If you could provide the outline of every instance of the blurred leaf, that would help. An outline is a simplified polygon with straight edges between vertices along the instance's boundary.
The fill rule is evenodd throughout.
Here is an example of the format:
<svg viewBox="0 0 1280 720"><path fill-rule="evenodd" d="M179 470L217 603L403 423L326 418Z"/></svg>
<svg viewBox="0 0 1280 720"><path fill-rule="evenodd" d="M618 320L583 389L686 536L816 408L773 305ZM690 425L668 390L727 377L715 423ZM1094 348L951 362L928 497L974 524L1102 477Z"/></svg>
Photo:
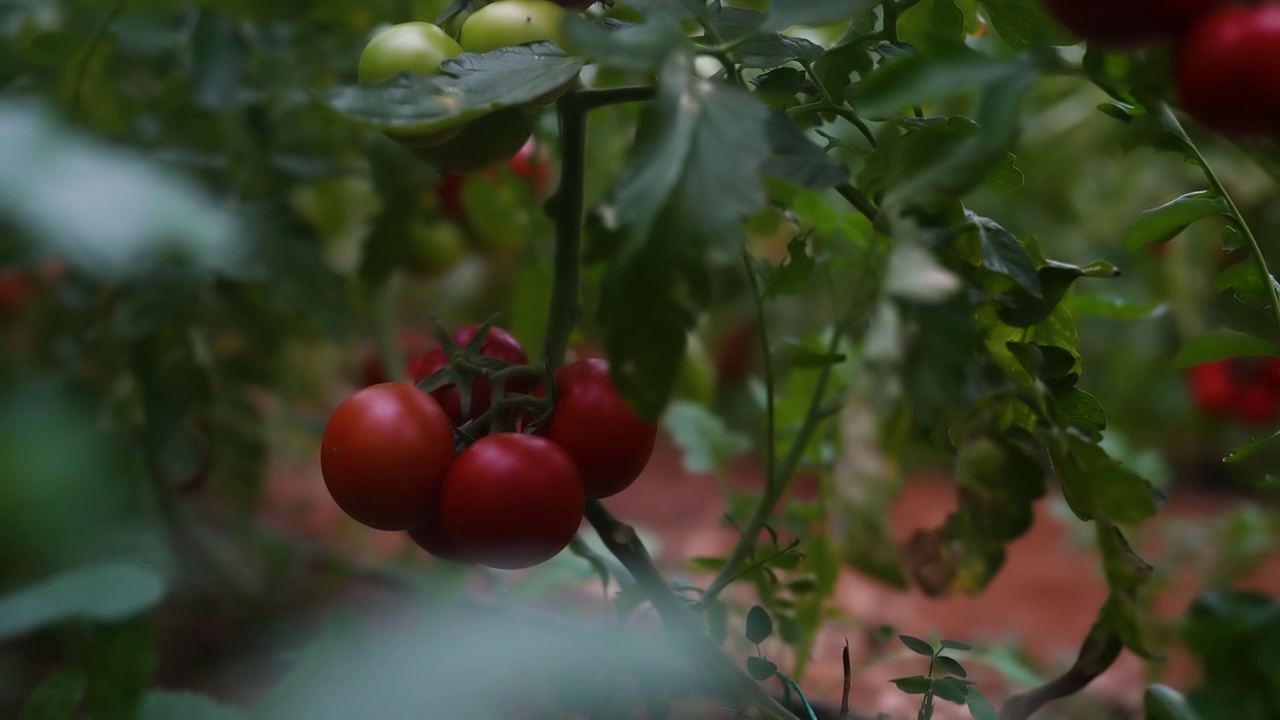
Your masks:
<svg viewBox="0 0 1280 720"><path fill-rule="evenodd" d="M63 572L0 598L0 639L14 637L66 619L82 619L103 622L121 621L150 609L160 601L165 591L164 580L152 569L132 563L111 562L91 565Z"/></svg>
<svg viewBox="0 0 1280 720"><path fill-rule="evenodd" d="M896 246L889 258L889 263L884 282L884 292L889 295L924 303L934 303L942 301L961 290L961 281L957 276L937 261L933 254L921 246L903 243Z"/></svg>
<svg viewBox="0 0 1280 720"><path fill-rule="evenodd" d="M973 650L973 646L968 643L951 639L944 639L939 642L943 649L950 649L960 651L969 651Z"/></svg>
<svg viewBox="0 0 1280 720"><path fill-rule="evenodd" d="M979 86L1002 84L1026 74L1027 68L1019 62L988 57L969 50L958 50L936 55L911 54L886 62L859 86L853 101L860 114L875 119L886 118L915 106L943 100L971 90Z"/></svg>
<svg viewBox="0 0 1280 720"><path fill-rule="evenodd" d="M875 0L773 0L769 4L769 11L761 30L765 32L775 32L799 25L822 25L849 18L874 5Z"/></svg>
<svg viewBox="0 0 1280 720"><path fill-rule="evenodd" d="M1134 322L1153 319L1165 315L1169 310L1169 304L1146 301L1133 301L1117 297L1109 297L1076 293L1069 300L1069 305L1072 315L1079 317L1096 317L1113 320Z"/></svg>
<svg viewBox="0 0 1280 720"><path fill-rule="evenodd" d="M901 691L908 694L919 695L924 694L932 688L932 680L923 676L914 676L910 677L897 678L890 681Z"/></svg>
<svg viewBox="0 0 1280 720"><path fill-rule="evenodd" d="M144 698L137 720L243 720L246 716L242 711L218 703L211 698L199 694L182 692L151 691Z"/></svg>
<svg viewBox="0 0 1280 720"><path fill-rule="evenodd" d="M1267 445L1280 438L1280 430L1266 437L1243 445L1235 447L1224 459L1224 462L1236 462L1244 459L1262 449Z"/></svg>
<svg viewBox="0 0 1280 720"><path fill-rule="evenodd" d="M1230 289L1235 291L1236 298L1245 304L1258 307L1264 307L1270 304L1270 296L1257 264L1254 260L1250 259L1232 266L1221 272L1213 281L1213 288L1220 292ZM1280 290L1280 283L1273 276L1270 281L1275 289Z"/></svg>
<svg viewBox="0 0 1280 720"><path fill-rule="evenodd" d="M192 76L191 81L195 105L203 110L218 111L226 109L235 99L247 61L247 50L234 19L206 7L199 12L192 34Z"/></svg>
<svg viewBox="0 0 1280 720"><path fill-rule="evenodd" d="M749 437L733 430L719 417L699 404L682 401L672 402L661 421L666 432L683 452L683 465L686 471L692 474L700 474L723 469L729 461L750 449L751 441Z"/></svg>
<svg viewBox="0 0 1280 720"><path fill-rule="evenodd" d="M967 678L967 672L961 664L953 658L943 655L939 655L934 658L935 669L948 674L961 678Z"/></svg>
<svg viewBox="0 0 1280 720"><path fill-rule="evenodd" d="M86 702L95 720L133 720L138 717L143 695L153 676L157 661L156 630L153 618L144 615L120 623L95 625L90 634L89 671Z"/></svg>
<svg viewBox="0 0 1280 720"><path fill-rule="evenodd" d="M149 163L134 154L86 138L74 132L44 108L28 101L0 101L0 145L11 150L0 167L0 218L8 218L37 239L44 250L63 257L83 270L103 275L124 276L145 270L165 253L174 252L205 267L232 267L241 258L236 223L192 182Z"/></svg>
<svg viewBox="0 0 1280 720"><path fill-rule="evenodd" d="M976 688L970 687L966 697L967 706L973 720L1000 720L997 712L991 704Z"/></svg>
<svg viewBox="0 0 1280 720"><path fill-rule="evenodd" d="M18 720L72 720L85 693L87 685L87 676L82 668L62 668L46 679L32 694L23 706L18 716Z"/></svg>
<svg viewBox="0 0 1280 720"><path fill-rule="evenodd" d="M773 622L768 613L762 606L754 605L747 614L745 634L748 640L757 645L763 642L773 633Z"/></svg>
<svg viewBox="0 0 1280 720"><path fill-rule="evenodd" d="M1053 45L1069 45L1078 42L1060 24L1046 14L1040 3L1021 0L979 0L999 37L1014 51L1024 52L1030 49L1038 42L1043 42Z"/></svg>
<svg viewBox="0 0 1280 720"><path fill-rule="evenodd" d="M771 678L777 673L777 666L772 662L760 657L750 655L747 659L747 666L748 672L753 679L759 682L762 682Z"/></svg>
<svg viewBox="0 0 1280 720"><path fill-rule="evenodd" d="M827 156L824 150L807 137L783 113L775 112L770 114L766 127L771 154L764 162L763 170L766 174L790 184L817 190L834 187L849 180L848 168Z"/></svg>
<svg viewBox="0 0 1280 720"><path fill-rule="evenodd" d="M925 0L900 15L898 21L898 32L902 40L918 48L925 54L933 54L954 49L964 44L965 34L965 15L956 5L954 0Z"/></svg>
<svg viewBox="0 0 1280 720"><path fill-rule="evenodd" d="M1264 340L1241 332L1228 329L1220 329L1200 336L1185 344L1174 359L1175 367L1186 368L1236 357L1247 356L1280 357L1280 348Z"/></svg>
<svg viewBox="0 0 1280 720"><path fill-rule="evenodd" d="M966 686L954 678L943 677L933 679L932 689L935 696L944 700L961 705L965 704L967 692Z"/></svg>
<svg viewBox="0 0 1280 720"><path fill-rule="evenodd" d="M1183 620L1182 639L1200 665L1200 683L1188 691L1188 702L1206 720L1224 720L1249 717L1273 717L1280 713L1280 607L1273 598L1259 591L1219 589L1205 592L1192 603Z"/></svg>
<svg viewBox="0 0 1280 720"><path fill-rule="evenodd" d="M1144 694L1144 720L1202 720L1182 695L1175 690L1165 685L1158 684L1149 686Z"/></svg>
<svg viewBox="0 0 1280 720"><path fill-rule="evenodd" d="M1100 516L1122 523L1137 523L1154 516L1163 498L1148 482L1110 457L1100 446L1072 434L1066 434L1062 442L1050 445L1050 456L1053 469L1060 481L1063 494L1074 513L1082 520L1088 521Z"/></svg>
<svg viewBox="0 0 1280 720"><path fill-rule="evenodd" d="M1223 199L1206 191L1199 191L1184 195L1158 208L1146 211L1128 227L1125 233L1125 244L1128 249L1135 249L1150 243L1162 243L1170 240L1196 221L1217 215L1224 215L1229 211Z"/></svg>
<svg viewBox="0 0 1280 720"><path fill-rule="evenodd" d="M654 71L661 67L668 57L688 42L677 21L666 15L650 16L646 22L611 29L578 17L569 17L564 26L566 42L575 48L575 53L589 58L602 65L633 71Z"/></svg>

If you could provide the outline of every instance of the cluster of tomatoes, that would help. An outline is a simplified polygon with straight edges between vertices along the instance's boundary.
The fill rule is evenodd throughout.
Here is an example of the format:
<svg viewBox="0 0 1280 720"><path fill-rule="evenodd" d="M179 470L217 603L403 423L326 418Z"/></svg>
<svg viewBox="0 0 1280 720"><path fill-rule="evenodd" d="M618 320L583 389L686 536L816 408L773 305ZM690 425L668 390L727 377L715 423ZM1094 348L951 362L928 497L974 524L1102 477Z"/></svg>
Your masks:
<svg viewBox="0 0 1280 720"><path fill-rule="evenodd" d="M632 485L646 466L656 441L657 426L636 416L611 382L607 360L595 358L575 361L554 372L550 393L520 345L510 334L495 326L477 338L481 328L472 325L453 334L451 342L409 359L415 384L384 382L364 387L342 403L331 415L322 437L321 468L325 484L337 505L356 521L375 529L406 532L422 549L442 559L503 569L527 568L553 558L569 544L581 525L587 500L609 497Z"/></svg>
<svg viewBox="0 0 1280 720"><path fill-rule="evenodd" d="M1248 424L1265 426L1274 423L1280 415L1280 358L1237 358L1198 365L1192 369L1190 376L1192 392L1197 406L1206 414L1222 417L1235 417Z"/></svg>
<svg viewBox="0 0 1280 720"><path fill-rule="evenodd" d="M456 39L440 26L424 22L407 22L384 28L368 42L359 60L358 79L363 84L373 85L386 82L401 74L438 75L444 62L465 52L482 54L505 48L540 41L549 41L564 47L562 29L566 13L581 11L595 2L583 0L497 0L474 11L462 22ZM496 111L464 124L438 129L399 133L390 136L411 149L420 157L445 172L466 173L498 166L518 153L531 136L531 122L525 111L552 101L566 88L531 103L531 108L511 108Z"/></svg>
<svg viewBox="0 0 1280 720"><path fill-rule="evenodd" d="M1043 0L1046 7L1067 27L1085 40L1103 46L1133 48L1171 40L1177 43L1173 71L1173 82L1184 110L1201 122L1225 134L1244 136L1280 136L1280 2L1243 3L1232 0L1129 0L1120 3L1107 0Z"/></svg>

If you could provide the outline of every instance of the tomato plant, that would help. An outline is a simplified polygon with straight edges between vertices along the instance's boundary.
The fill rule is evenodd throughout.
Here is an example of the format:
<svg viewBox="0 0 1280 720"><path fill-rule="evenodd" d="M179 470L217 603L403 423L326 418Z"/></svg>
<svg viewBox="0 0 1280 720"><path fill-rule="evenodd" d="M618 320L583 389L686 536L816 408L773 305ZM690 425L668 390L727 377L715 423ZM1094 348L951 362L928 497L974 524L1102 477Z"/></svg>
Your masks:
<svg viewBox="0 0 1280 720"><path fill-rule="evenodd" d="M446 173L470 173L492 168L507 162L518 153L531 136L531 123L525 113L518 109L508 109L495 112L473 121L447 141L427 147L415 147L415 151L420 157Z"/></svg>
<svg viewBox="0 0 1280 720"><path fill-rule="evenodd" d="M1174 72L1178 95L1190 114L1205 124L1225 132L1244 135L1275 135L1280 132L1280 89L1274 79L1280 71L1280 5L1270 3L1254 6L1233 6L1222 8L1198 22L1183 39L1178 48Z"/></svg>
<svg viewBox="0 0 1280 720"><path fill-rule="evenodd" d="M463 451L450 467L441 492L441 527L460 555L492 568L515 569L541 564L566 548L582 523L585 498L582 480L567 453L549 440L530 435L502 433L483 438Z"/></svg>
<svg viewBox="0 0 1280 720"><path fill-rule="evenodd" d="M589 497L602 498L614 495L629 487L639 476L649 461L657 435L657 427L637 416L613 385L607 360L585 359L571 363L555 373L556 399L554 412L549 421L539 432L567 452L577 467Z"/></svg>
<svg viewBox="0 0 1280 720"><path fill-rule="evenodd" d="M493 389L488 379L480 376L471 388L469 410L464 412L461 394L456 384L445 385L431 392L456 427L485 414L491 406ZM497 359L512 365L523 365L528 363L528 358L522 346L509 332L497 327L491 327L480 344L479 354L484 357ZM414 367L412 375L415 382L422 382L447 365L448 358L443 348L436 347L420 357ZM455 332L451 338L458 346L465 346L473 340L479 329L479 325L471 325ZM526 382L514 381L506 389L506 393L527 393L529 388Z"/></svg>
<svg viewBox="0 0 1280 720"><path fill-rule="evenodd" d="M445 472L454 458L453 434L448 417L432 397L409 384L385 383L361 389L336 408L325 427L320 449L321 468L325 484L337 505L352 518L372 528L383 530L406 530L426 520L437 497Z"/></svg>

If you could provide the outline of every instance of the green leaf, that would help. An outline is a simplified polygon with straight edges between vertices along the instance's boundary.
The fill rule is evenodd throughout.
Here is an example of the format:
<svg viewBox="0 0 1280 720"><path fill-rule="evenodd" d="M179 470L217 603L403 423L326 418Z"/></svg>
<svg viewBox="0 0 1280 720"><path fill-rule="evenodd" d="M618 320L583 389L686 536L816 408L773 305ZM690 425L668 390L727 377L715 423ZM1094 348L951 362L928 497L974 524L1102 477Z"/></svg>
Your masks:
<svg viewBox="0 0 1280 720"><path fill-rule="evenodd" d="M1229 211L1224 199L1207 191L1200 191L1184 195L1158 208L1146 211L1126 229L1124 240L1127 248L1134 249L1150 243L1162 243L1170 240L1196 221L1217 215L1223 215Z"/></svg>
<svg viewBox="0 0 1280 720"><path fill-rule="evenodd" d="M981 252L981 265L986 269L1008 277L1034 297L1042 297L1041 278L1034 263L1024 247L1014 236L994 221L965 210L966 216L973 225L979 237Z"/></svg>
<svg viewBox="0 0 1280 720"><path fill-rule="evenodd" d="M156 628L151 616L143 615L119 623L94 625L89 634L90 649L86 703L95 719L124 718L136 718L145 691L155 672L157 656Z"/></svg>
<svg viewBox="0 0 1280 720"><path fill-rule="evenodd" d="M686 471L692 474L701 474L723 469L730 460L743 454L752 447L750 438L732 429L719 417L699 404L685 401L675 401L665 413L662 422L664 429L683 453L683 465Z"/></svg>
<svg viewBox="0 0 1280 720"><path fill-rule="evenodd" d="M633 152L619 187L601 212L609 229L619 234L618 251L606 271L599 315L616 385L641 416L655 418L670 395L685 346L686 334L707 300L707 262L726 265L738 261L744 245L743 221L764 204L761 169L767 156L766 109L742 89L701 81L692 75L689 57L674 57L663 72L658 95L643 112Z"/></svg>
<svg viewBox="0 0 1280 720"><path fill-rule="evenodd" d="M118 562L105 562L65 571L0 598L0 639L14 637L62 620L75 618L101 622L112 622L126 619L148 610L157 604L164 595L165 587L163 580L154 570L137 564Z"/></svg>
<svg viewBox="0 0 1280 720"><path fill-rule="evenodd" d="M636 72L654 71L661 67L671 54L688 43L676 20L666 15L658 15L645 22L610 29L577 16L570 16L563 27L567 43L574 47L576 54L588 58L601 65Z"/></svg>
<svg viewBox="0 0 1280 720"><path fill-rule="evenodd" d="M943 638L940 642L941 647L945 649L950 649L960 651L971 651L974 647L966 642Z"/></svg>
<svg viewBox="0 0 1280 720"><path fill-rule="evenodd" d="M1163 316L1169 312L1168 303L1158 303L1147 301L1138 301L1121 298L1074 293L1068 302L1072 315L1076 317L1095 317L1113 320L1134 322L1148 320Z"/></svg>
<svg viewBox="0 0 1280 720"><path fill-rule="evenodd" d="M229 268L243 261L240 231L233 218L221 209L196 183L150 163L134 153L93 140L74 131L42 106L28 101L9 100L0 103L0 146L8 149L4 162L0 164L0 219L10 221L38 241L43 252L62 257L83 270L107 276L129 276L147 269L158 255L171 249L204 268Z"/></svg>
<svg viewBox="0 0 1280 720"><path fill-rule="evenodd" d="M1280 357L1280 348L1260 338L1237 331L1226 329L1221 329L1200 336L1185 344L1174 359L1175 367L1186 368L1236 357L1247 356Z"/></svg>
<svg viewBox="0 0 1280 720"><path fill-rule="evenodd" d="M236 19L207 8L200 11L192 32L191 45L192 58L191 79L193 99L196 106L207 111L221 111L232 105L236 98L247 62L247 48L237 26Z"/></svg>
<svg viewBox="0 0 1280 720"><path fill-rule="evenodd" d="M898 21L899 38L904 42L909 43L926 55L953 49L965 43L965 15L956 5L954 0L925 0L900 15Z"/></svg>
<svg viewBox="0 0 1280 720"><path fill-rule="evenodd" d="M1137 593L1150 579L1154 569L1132 549L1120 529L1107 522L1099 522L1095 528L1108 586L1111 594L1098 622L1106 624L1123 644L1140 657L1154 659L1146 639L1145 610L1138 605Z"/></svg>
<svg viewBox="0 0 1280 720"><path fill-rule="evenodd" d="M776 664L763 658L755 656L749 656L747 659L747 666L748 672L753 679L759 682L762 682L771 678L777 673L777 668Z"/></svg>
<svg viewBox="0 0 1280 720"><path fill-rule="evenodd" d="M243 720L246 716L242 711L221 704L208 697L194 693L180 692L152 691L145 696L137 720Z"/></svg>
<svg viewBox="0 0 1280 720"><path fill-rule="evenodd" d="M359 85L336 87L320 95L324 104L352 121L374 129L409 134L422 134L459 126L497 110L520 107L558 91L577 77L585 63L581 58L571 57L552 43L539 42L510 47L483 54L465 53L442 63L441 68L448 75L424 76L404 74L388 82L371 86Z"/></svg>
<svg viewBox="0 0 1280 720"><path fill-rule="evenodd" d="M970 687L966 699L967 705L973 720L999 720L998 713L988 700L975 688Z"/></svg>
<svg viewBox="0 0 1280 720"><path fill-rule="evenodd" d="M944 700L954 703L963 705L966 701L967 691L967 686L954 678L943 677L934 679L932 688L935 696Z"/></svg>
<svg viewBox="0 0 1280 720"><path fill-rule="evenodd" d="M898 636L901 643L913 652L920 655L933 658L934 654L934 649L931 644L926 641L916 637L903 634Z"/></svg>
<svg viewBox="0 0 1280 720"><path fill-rule="evenodd" d="M1074 513L1082 520L1092 520L1100 515L1120 523L1139 523L1154 516L1163 498L1148 482L1110 457L1099 445L1072 434L1067 434L1061 442L1051 444L1050 457L1053 469L1060 481L1063 494Z"/></svg>
<svg viewBox="0 0 1280 720"><path fill-rule="evenodd" d="M1264 438L1236 447L1224 458L1224 462L1236 462L1246 458L1278 439L1280 439L1280 431L1277 432Z"/></svg>
<svg viewBox="0 0 1280 720"><path fill-rule="evenodd" d="M755 644L760 644L772 634L773 628L773 623L767 611L761 605L755 605L749 611L747 616L745 633L748 640Z"/></svg>
<svg viewBox="0 0 1280 720"><path fill-rule="evenodd" d="M1236 298L1244 304L1259 307L1264 307L1270 304L1270 295L1256 262L1251 259L1232 266L1221 272L1212 283L1213 288L1220 292L1230 289L1234 289ZM1272 275L1271 282L1274 288L1280 291L1280 284Z"/></svg>
<svg viewBox="0 0 1280 720"><path fill-rule="evenodd" d="M935 668L945 673L961 678L967 678L967 672L959 662L952 658L944 655L939 655L934 658Z"/></svg>
<svg viewBox="0 0 1280 720"><path fill-rule="evenodd" d="M1156 684L1148 687L1144 695L1144 720L1201 720L1201 718L1181 694L1169 687L1161 684Z"/></svg>
<svg viewBox="0 0 1280 720"><path fill-rule="evenodd" d="M1023 0L979 0L999 37L1013 50L1020 53L1027 51L1038 42L1043 42L1053 45L1073 45L1078 41L1043 10L1040 3Z"/></svg>
<svg viewBox="0 0 1280 720"><path fill-rule="evenodd" d="M815 190L824 190L849 181L848 167L833 160L782 113L774 112L769 117L766 129L771 154L764 162L763 171L770 176L790 184Z"/></svg>
<svg viewBox="0 0 1280 720"><path fill-rule="evenodd" d="M18 716L18 720L72 720L88 686L86 672L80 668L62 668L41 683L24 704Z"/></svg>
<svg viewBox="0 0 1280 720"><path fill-rule="evenodd" d="M735 40L742 36L751 35L749 39L738 42L732 51L732 55L742 67L756 69L771 69L795 60L806 64L815 60L825 52L822 46L804 38L778 34L774 32L756 32L764 25L765 16L760 12L743 8L723 7L717 15L715 25L722 37L727 40Z"/></svg>
<svg viewBox="0 0 1280 720"><path fill-rule="evenodd" d="M863 82L854 95L853 101L860 114L869 118L883 119L916 106L951 98L981 86L1001 84L1028 74L1028 68L1021 62L993 58L968 50L958 50L936 55L911 54L884 63Z"/></svg>
<svg viewBox="0 0 1280 720"><path fill-rule="evenodd" d="M805 25L822 25L850 18L862 12L875 4L875 0L773 0L769 4L768 14L761 28L761 32L778 32L794 26Z"/></svg>
<svg viewBox="0 0 1280 720"><path fill-rule="evenodd" d="M1068 425L1099 437L1106 428L1107 420L1104 408L1093 395L1074 387L1066 387L1055 392L1055 400L1061 417Z"/></svg>
<svg viewBox="0 0 1280 720"><path fill-rule="evenodd" d="M917 675L915 676L892 679L891 682L897 686L900 691L908 694L919 695L924 694L930 690L933 683L929 678Z"/></svg>

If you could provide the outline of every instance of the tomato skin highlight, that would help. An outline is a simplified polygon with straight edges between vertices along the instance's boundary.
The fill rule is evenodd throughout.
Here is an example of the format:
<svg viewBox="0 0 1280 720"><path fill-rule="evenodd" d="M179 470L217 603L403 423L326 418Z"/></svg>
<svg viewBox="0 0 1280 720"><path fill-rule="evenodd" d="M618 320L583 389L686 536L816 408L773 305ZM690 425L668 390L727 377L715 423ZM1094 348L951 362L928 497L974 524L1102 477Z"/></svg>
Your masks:
<svg viewBox="0 0 1280 720"><path fill-rule="evenodd" d="M337 505L352 518L371 528L390 531L406 530L427 520L438 497L441 482L455 455L453 433L447 416L432 397L411 385L400 383L382 383L357 391L335 409L324 430L321 445L321 471L326 486Z"/></svg>
<svg viewBox="0 0 1280 720"><path fill-rule="evenodd" d="M612 496L626 489L638 478L648 463L656 441L657 425L643 420L632 411L611 381L608 362L602 359L583 359L562 367L555 376L557 394L555 410L550 420L538 433L559 445L571 456L581 475L589 497L597 499ZM545 388L539 388L538 395L545 393Z"/></svg>
<svg viewBox="0 0 1280 720"><path fill-rule="evenodd" d="M1207 414L1220 416L1230 414L1236 407L1239 391L1232 366L1229 361L1223 361L1198 365L1191 369L1191 380L1193 397L1197 406Z"/></svg>
<svg viewBox="0 0 1280 720"><path fill-rule="evenodd" d="M471 413L464 415L461 404L461 396L457 387L453 385L444 386L431 392L454 426L459 426L484 414L492 405L492 388L487 378L477 378L472 389ZM528 363L528 358L522 346L513 336L502 328L491 327L480 347L481 356L503 360L513 365L523 365ZM412 376L416 384L447 365L447 358L443 349L437 346L421 357L413 368ZM475 337L480 325L471 325L455 332L451 339L460 346L465 346ZM532 389L528 382L510 382L506 392L526 394Z"/></svg>
<svg viewBox="0 0 1280 720"><path fill-rule="evenodd" d="M1185 37L1178 48L1173 71L1175 87L1185 110L1203 124L1224 134L1246 136L1280 136L1280 3L1254 6L1230 6L1203 18Z"/></svg>
<svg viewBox="0 0 1280 720"><path fill-rule="evenodd" d="M1127 0L1118 3L1101 0L1044 0L1043 4L1054 17L1081 39L1103 46L1116 47L1136 47L1178 37L1200 17L1225 0Z"/></svg>
<svg viewBox="0 0 1280 720"><path fill-rule="evenodd" d="M440 506L443 531L459 553L472 561L495 569L520 569L543 563L562 551L577 533L584 515L586 496L578 471L567 453L549 440L537 436L501 432L481 439L462 452L450 467L442 485Z"/></svg>

